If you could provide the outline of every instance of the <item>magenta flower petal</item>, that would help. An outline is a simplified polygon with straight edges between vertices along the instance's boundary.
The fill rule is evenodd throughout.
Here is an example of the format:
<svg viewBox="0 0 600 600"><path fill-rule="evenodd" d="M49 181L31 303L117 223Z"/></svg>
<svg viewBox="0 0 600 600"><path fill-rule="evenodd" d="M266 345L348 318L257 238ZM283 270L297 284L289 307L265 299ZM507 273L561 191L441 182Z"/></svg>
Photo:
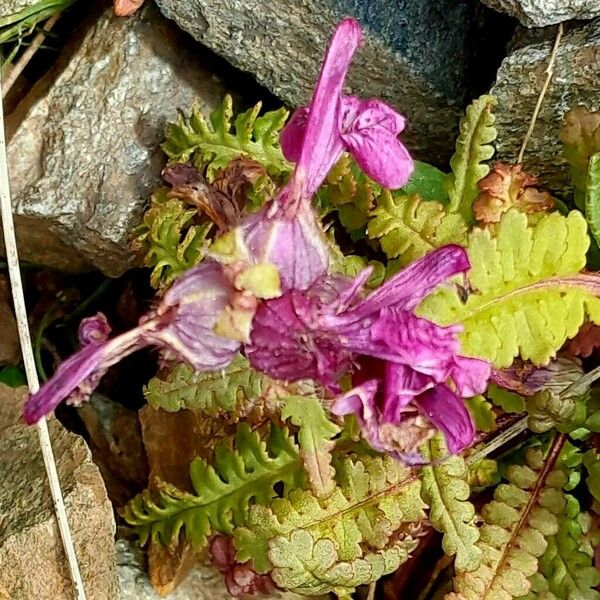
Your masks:
<svg viewBox="0 0 600 600"><path fill-rule="evenodd" d="M396 189L406 185L415 167L408 152L396 136L404 129L405 120L388 105L378 100L362 100L348 96L344 101L346 115L341 134L346 149L351 152L360 168L370 177L384 187Z"/></svg>
<svg viewBox="0 0 600 600"><path fill-rule="evenodd" d="M357 420L362 434L373 449L390 454L404 463L410 465L417 465L425 463L423 457L417 452L401 452L389 445L382 437L382 432L391 429L382 421L376 402L376 397L378 389L378 380L368 380L335 399L330 411L337 416L354 414Z"/></svg>
<svg viewBox="0 0 600 600"><path fill-rule="evenodd" d="M292 381L309 378L314 379L327 386L333 386L342 375L351 365L351 353L339 346L334 339L329 339L325 336L314 339L306 335L308 322L314 317L312 304L309 298L299 292L292 291L285 294L279 298L262 303L258 309L254 320L250 343L245 349L245 353L253 367L278 379Z"/></svg>
<svg viewBox="0 0 600 600"><path fill-rule="evenodd" d="M451 369L450 375L460 395L464 397L471 397L482 393L486 390L489 379L491 375L491 366L489 362L479 359L460 356L454 357L454 365Z"/></svg>
<svg viewBox="0 0 600 600"><path fill-rule="evenodd" d="M24 406L24 419L26 423L33 424L52 411L67 397L76 392L83 397L89 396L100 379L93 376L98 372L104 373L106 369L137 349L147 345L144 335L149 326L142 326L104 343L90 343L62 363L49 381L41 387L39 391L29 397ZM85 389L77 390L83 385Z"/></svg>
<svg viewBox="0 0 600 600"><path fill-rule="evenodd" d="M406 310L412 310L418 306L426 296L430 294L434 289L454 275L465 273L470 267L467 251L463 247L456 245L446 245L433 251L414 261L391 278L371 294L360 304L355 308L355 313L361 316L387 306L393 306Z"/></svg>
<svg viewBox="0 0 600 600"><path fill-rule="evenodd" d="M436 385L431 377L418 372L407 365L385 362L385 369L384 394L382 418L384 422L393 423L399 423L402 417L401 412L419 395Z"/></svg>
<svg viewBox="0 0 600 600"><path fill-rule="evenodd" d="M301 150L291 182L291 186L300 197L310 198L325 179L331 168L338 160L343 150L343 144L339 134L340 109L343 84L353 56L362 41L361 28L356 20L347 17L339 23L332 38L323 63L310 106ZM299 139L299 131L293 134L295 139Z"/></svg>
<svg viewBox="0 0 600 600"><path fill-rule="evenodd" d="M475 427L471 416L463 400L453 392L446 385L439 385L434 388L425 392L416 399L414 403L431 422L444 434L449 452L455 454L460 452L471 444L475 435Z"/></svg>
<svg viewBox="0 0 600 600"><path fill-rule="evenodd" d="M225 276L221 265L214 260L204 260L199 265L188 271L174 283L165 295L157 311L158 316L172 314L173 318L165 318L165 324L154 336L154 343L165 347L193 366L196 370L203 371L225 368L233 359L240 346L240 342L219 336L213 331L218 319L228 304L235 290Z"/></svg>
<svg viewBox="0 0 600 600"><path fill-rule="evenodd" d="M308 107L300 107L295 111L283 130L280 135L280 143L282 151L286 159L295 163L299 161L302 149L308 118L309 111Z"/></svg>

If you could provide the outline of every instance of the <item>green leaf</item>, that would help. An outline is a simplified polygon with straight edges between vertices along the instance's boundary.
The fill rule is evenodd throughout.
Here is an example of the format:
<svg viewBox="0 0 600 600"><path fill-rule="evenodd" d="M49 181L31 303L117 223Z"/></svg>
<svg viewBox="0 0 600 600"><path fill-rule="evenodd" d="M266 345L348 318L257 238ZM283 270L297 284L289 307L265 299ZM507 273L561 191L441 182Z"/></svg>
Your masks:
<svg viewBox="0 0 600 600"><path fill-rule="evenodd" d="M156 377L150 380L144 392L147 401L155 409L160 408L168 412L175 412L182 409L200 410L214 417L225 412L234 412L236 416L246 413L253 402L263 395L272 381L252 368L245 357L238 355L226 369L217 371L198 372L188 365L183 363L177 364L167 375L165 379Z"/></svg>
<svg viewBox="0 0 600 600"><path fill-rule="evenodd" d="M285 420L289 419L293 424L299 427L298 440L301 458L314 494L319 498L325 498L333 492L335 485L334 476L335 472L331 464L331 451L336 443L332 439L340 433L341 428L329 420L320 400L316 397L290 396L283 399L282 418Z"/></svg>
<svg viewBox="0 0 600 600"><path fill-rule="evenodd" d="M521 395L506 390L499 387L494 384L490 384L486 393L487 397L496 405L503 409L506 413L522 413L526 411L525 401Z"/></svg>
<svg viewBox="0 0 600 600"><path fill-rule="evenodd" d="M205 168L208 181L212 182L217 170L224 168L234 159L241 156L249 158L265 166L270 175L278 176L287 174L292 168L283 156L279 143L279 135L287 119L289 112L284 108L269 112L259 117L261 106L260 102L250 109L240 114L233 120L232 98L227 94L220 107L215 110L207 121L198 105L193 106L190 117L180 113L176 122L168 124L166 130L166 140L162 147L165 153L172 160L179 162L193 161L197 166Z"/></svg>
<svg viewBox="0 0 600 600"><path fill-rule="evenodd" d="M585 199L585 215L590 227L590 231L597 244L600 244L600 152L593 155L589 162L589 166L587 187Z"/></svg>
<svg viewBox="0 0 600 600"><path fill-rule="evenodd" d="M538 558L546 553L549 537L557 534L559 529L558 516L563 512L566 502L562 487L567 480L563 470L557 469L545 475L543 455L538 450L528 449L526 453L527 465L508 465L505 475L507 482L498 486L494 493L494 499L482 508L483 525L477 546L482 552L482 563L478 569L472 572L458 571L454 579L454 591L446 596L446 600L507 600L525 597L531 592L532 586L530 578L538 572Z"/></svg>
<svg viewBox="0 0 600 600"><path fill-rule="evenodd" d="M466 400L467 406L475 422L476 428L479 431L488 432L493 430L495 426L495 415L491 404L482 396L476 396Z"/></svg>
<svg viewBox="0 0 600 600"><path fill-rule="evenodd" d="M177 277L201 261L208 245L207 237L212 224L194 225L193 220L197 213L196 209L187 209L182 201L168 198L167 189L161 188L153 194L150 207L144 215L142 224L136 231L136 240L145 252L144 265L153 269L150 280L154 289L161 289L169 285Z"/></svg>
<svg viewBox="0 0 600 600"><path fill-rule="evenodd" d="M287 498L274 500L270 507L252 505L246 526L236 530L234 535L238 561L252 560L257 572L270 572L275 582L284 589L311 596L333 592L340 596L348 596L356 586L373 582L396 569L416 546L418 541L414 536L424 521L423 504L419 495L420 481L411 471L390 457L345 458L335 467L339 486L327 499L319 499L308 491L294 490Z"/></svg>
<svg viewBox="0 0 600 600"><path fill-rule="evenodd" d="M600 454L593 450L586 452L583 458L583 462L586 468L588 475L585 480L588 489L590 493L597 502L600 502Z"/></svg>
<svg viewBox="0 0 600 600"><path fill-rule="evenodd" d="M529 415L528 420L528 427L536 433L543 433L558 425L567 425L571 424L576 413L576 406L575 399L564 397L550 389L544 389L535 393L526 403L526 408ZM578 423L574 423L573 429L577 427Z"/></svg>
<svg viewBox="0 0 600 600"><path fill-rule="evenodd" d="M320 214L326 214L333 211L337 211L340 222L344 228L358 239L364 236L364 228L367 222L370 211L374 205L375 197L381 193L381 188L366 176L362 170L358 167L350 155L346 154L336 163L328 175L326 182L318 191L316 197L316 201Z"/></svg>
<svg viewBox="0 0 600 600"><path fill-rule="evenodd" d="M540 571L547 579L550 591L560 600L600 600L600 593L594 588L600 584L600 572L593 566L591 552L582 551L582 541L585 535L579 519L580 509L578 501L572 495L565 495L566 503L564 511L558 516L558 529L557 534L548 538L548 547L540 562Z"/></svg>
<svg viewBox="0 0 600 600"><path fill-rule="evenodd" d="M435 201L443 203L447 202L448 196L446 189L446 181L447 175L432 165L418 161L414 161L415 168L411 177L407 184L399 190L402 194L407 196L415 194L428 201Z"/></svg>
<svg viewBox="0 0 600 600"><path fill-rule="evenodd" d="M433 527L444 534L442 544L445 553L449 556L455 556L455 568L460 571L472 571L478 568L481 561L481 551L476 545L479 535L479 531L475 523L475 509L469 498L470 494L469 473L465 460L460 456L448 456L442 436L437 434L429 444L429 448L424 453L424 457L437 464L423 467L422 474L422 487L421 494L424 501L430 506L429 519Z"/></svg>
<svg viewBox="0 0 600 600"><path fill-rule="evenodd" d="M477 183L490 172L488 165L482 162L493 158L494 150L492 143L496 138L498 132L494 126L495 118L491 110L497 103L495 98L485 94L467 107L465 116L460 120L459 129L459 136L456 143L456 150L450 161L452 171L447 180L447 185L449 200L448 211L460 213L467 223L471 223L473 219L472 205L479 193Z"/></svg>
<svg viewBox="0 0 600 600"><path fill-rule="evenodd" d="M585 254L589 244L586 222L581 213L574 211L565 217L557 213L545 214L533 226L528 226L527 215L511 210L503 215L494 236L489 230L475 229L469 236L467 248L471 265L469 280L472 291L464 303L457 290L449 286L441 287L424 301L419 310L420 315L442 324L459 323L464 327L461 337L463 354L489 359L497 368L509 367L517 355L536 364L546 364L567 339L575 336L586 317L595 322L600 322L600 301L597 296L600 280L597 274L579 273L585 265Z"/></svg>
<svg viewBox="0 0 600 600"><path fill-rule="evenodd" d="M474 463L469 465L469 483L472 488L483 488L498 484L500 481L500 476L497 461L488 458L484 458Z"/></svg>
<svg viewBox="0 0 600 600"><path fill-rule="evenodd" d="M285 429L272 427L267 443L263 442L258 431L252 431L248 424L242 423L238 427L235 439L236 449L232 451L227 440L215 446L214 467L200 458L195 458L190 465L190 476L193 488L193 493L183 491L170 484L158 481L156 491L146 490L130 501L121 512L126 522L134 527L143 545L150 538L164 544L175 543L182 532L198 551L206 545L208 536L216 532L231 535L234 527L245 523L250 505L266 504L276 497L275 487L283 484L285 492L303 484L303 474L296 446Z"/></svg>
<svg viewBox="0 0 600 600"><path fill-rule="evenodd" d="M386 190L381 195L369 221L367 230L369 239L380 239L381 246L389 259L398 259L399 266L403 266L423 256L435 248L451 243L465 244L466 240L466 224L459 214L447 214L443 205L437 202L423 200L417 196L407 196L394 194Z"/></svg>
<svg viewBox="0 0 600 600"><path fill-rule="evenodd" d="M17 388L23 386L27 384L27 380L24 371L20 368L12 365L8 365L1 368L0 371L0 382L8 386L13 388Z"/></svg>
<svg viewBox="0 0 600 600"><path fill-rule="evenodd" d="M386 270L385 266L381 262L374 260L367 261L364 257L356 255L343 255L338 248L334 255L333 270L353 278L357 276L361 271L367 267L372 267L373 271L366 284L366 288L373 289L379 287L385 278Z"/></svg>

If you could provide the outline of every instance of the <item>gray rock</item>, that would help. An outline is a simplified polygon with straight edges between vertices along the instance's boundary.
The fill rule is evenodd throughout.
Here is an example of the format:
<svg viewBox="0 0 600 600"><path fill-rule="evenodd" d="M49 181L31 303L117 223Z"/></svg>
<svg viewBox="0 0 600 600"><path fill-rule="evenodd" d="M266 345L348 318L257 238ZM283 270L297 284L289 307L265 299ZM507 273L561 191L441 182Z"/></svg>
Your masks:
<svg viewBox="0 0 600 600"><path fill-rule="evenodd" d="M562 118L569 109L580 104L584 105L590 110L600 110L600 20L596 20L583 27L571 30L565 34L559 47L555 64L555 72L526 152L524 161L527 169L560 195L569 200L572 194L567 165L563 157L559 134ZM496 109L498 134L497 155L501 160L515 161L526 132L545 78L553 40L521 46L506 58L499 69L496 82L491 91L498 99L498 105Z"/></svg>
<svg viewBox="0 0 600 600"><path fill-rule="evenodd" d="M138 224L151 190L157 185L163 160L159 145L163 138L165 121L175 119L177 108L188 108L197 96L206 110L212 110L225 94L222 84L209 70L196 44L160 15L157 9L149 5L133 18L115 18L109 8L87 32L80 43L67 48L50 85L44 80L30 94L27 110L9 144L9 168L22 257L27 260L71 270L93 266L112 276L120 275L134 260L129 245L131 230Z"/></svg>
<svg viewBox="0 0 600 600"><path fill-rule="evenodd" d="M223 56L235 66L254 75L258 81L292 106L304 104L309 100L326 46L334 26L342 16L355 15L366 27L365 48L357 54L348 82L350 91L359 95L380 97L397 107L409 118L409 130L403 137L418 154L434 161L446 159L451 150L459 113L472 93L473 40L478 21L476 3L461 0L278 0L156 0L161 10L195 38Z"/></svg>
<svg viewBox="0 0 600 600"><path fill-rule="evenodd" d="M55 518L54 511L35 428L19 424L23 401L26 395L26 389L14 390L0 384L0 597L15 600L30 600L36 598L48 600L69 600L74 596ZM88 598L95 600L115 600L117 587L114 541L115 525L112 507L107 497L103 482L97 468L93 463L88 448L80 437L66 431L53 417L49 422L49 428L80 568Z"/></svg>
<svg viewBox="0 0 600 600"><path fill-rule="evenodd" d="M153 588L143 568L144 559L143 554L136 545L122 539L117 541L116 545L117 561L117 573L119 585L119 591L118 600L159 600L165 597L158 594ZM222 576L212 567L205 565L198 565L182 583L171 593L166 597L170 600L231 600L235 599L227 591ZM284 600L299 600L303 597L289 592L279 592L269 596L270 598Z"/></svg>
<svg viewBox="0 0 600 600"><path fill-rule="evenodd" d="M0 18L15 14L40 2L37 0L3 0L0 4Z"/></svg>
<svg viewBox="0 0 600 600"><path fill-rule="evenodd" d="M596 0L482 0L485 4L494 9L517 18L524 25L528 27L542 27L573 19L592 19L600 15L600 2Z"/></svg>

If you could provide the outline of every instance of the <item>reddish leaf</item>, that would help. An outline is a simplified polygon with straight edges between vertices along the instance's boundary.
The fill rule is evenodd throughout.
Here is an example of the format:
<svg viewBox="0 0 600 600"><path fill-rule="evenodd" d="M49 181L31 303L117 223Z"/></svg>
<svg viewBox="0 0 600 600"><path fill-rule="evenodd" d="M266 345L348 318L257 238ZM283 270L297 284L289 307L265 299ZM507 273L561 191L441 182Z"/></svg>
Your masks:
<svg viewBox="0 0 600 600"><path fill-rule="evenodd" d="M505 163L496 163L490 173L478 183L481 192L473 205L474 214L477 221L484 224L497 223L503 213L514 207L527 214L552 209L555 202L548 192L539 190L535 187L537 183L537 179L523 171L521 164L510 165Z"/></svg>
<svg viewBox="0 0 600 600"><path fill-rule="evenodd" d="M600 326L590 322L586 322L581 328L577 334L566 346L566 351L575 356L588 357L597 349L600 348Z"/></svg>
<svg viewBox="0 0 600 600"><path fill-rule="evenodd" d="M143 4L144 0L114 0L114 11L117 16L128 16L134 14Z"/></svg>

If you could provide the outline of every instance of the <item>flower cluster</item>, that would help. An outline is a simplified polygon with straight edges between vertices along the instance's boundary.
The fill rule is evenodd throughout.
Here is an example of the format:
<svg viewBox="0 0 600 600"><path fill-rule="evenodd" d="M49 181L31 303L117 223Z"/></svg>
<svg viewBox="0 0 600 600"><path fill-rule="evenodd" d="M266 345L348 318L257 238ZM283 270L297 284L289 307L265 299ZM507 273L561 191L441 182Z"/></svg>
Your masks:
<svg viewBox="0 0 600 600"><path fill-rule="evenodd" d="M296 166L287 184L258 211L213 243L207 258L176 281L159 304L134 330L108 340L108 324L99 317L82 325L82 349L61 365L52 379L26 402L25 419L31 424L55 408L66 396L79 402L95 387L108 367L139 348L152 344L201 371L223 369L241 349L256 369L288 382L310 377L335 396L330 409L337 415L356 414L366 440L376 449L391 453L408 462L420 462L417 448L437 427L445 434L450 452L459 452L473 440L474 428L462 398L483 392L490 374L489 363L459 355L458 326L442 327L414 315L415 308L438 285L470 268L464 248L448 245L415 262L366 297L362 291L371 271L365 270L354 279L331 274L331 251L310 201L344 151L350 153L366 174L384 187L401 188L412 174L413 161L397 137L404 127L404 118L381 101L345 96L341 91L353 55L363 40L358 22L346 18L337 28L326 55L310 106L297 110L281 135L281 149ZM353 371L357 386L343 394L339 379Z"/></svg>

